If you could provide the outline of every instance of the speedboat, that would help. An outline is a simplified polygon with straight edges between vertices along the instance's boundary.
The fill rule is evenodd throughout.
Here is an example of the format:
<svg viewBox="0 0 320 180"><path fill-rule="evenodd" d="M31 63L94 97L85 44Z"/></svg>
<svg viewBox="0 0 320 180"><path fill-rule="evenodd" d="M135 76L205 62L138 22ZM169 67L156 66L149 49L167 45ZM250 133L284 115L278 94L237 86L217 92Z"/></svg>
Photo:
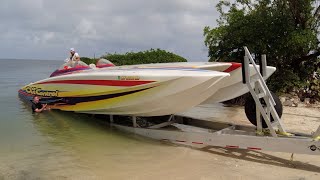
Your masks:
<svg viewBox="0 0 320 180"><path fill-rule="evenodd" d="M70 67L65 63L48 78L31 83L23 87L19 91L19 96L30 102L35 95L40 96L42 103L50 104L52 109L57 109L65 111L72 111L80 113L121 115L136 116L159 116L177 113L184 111L203 102L216 93L220 88L218 83L231 74L228 73L202 69L184 67L176 68L150 67L151 68L130 66L99 67L92 65L88 66L84 62L75 67Z"/></svg>
<svg viewBox="0 0 320 180"><path fill-rule="evenodd" d="M143 64L137 65L115 66L109 61L103 60L94 65L92 64L88 65L82 62L75 67L71 67L67 64L65 64L51 74L49 78L28 84L19 90L19 95L24 99L30 101L34 95L41 96L41 103L48 103L52 108L67 111L72 111L81 113L98 114L126 115L135 116L159 116L177 113L184 111L194 106L205 103L213 103L226 101L242 95L248 92L247 86L242 83L242 70L241 63L217 62L192 62L170 63ZM267 66L265 80L277 69L275 67ZM258 74L254 73L253 66L250 65L250 80L258 79Z"/></svg>

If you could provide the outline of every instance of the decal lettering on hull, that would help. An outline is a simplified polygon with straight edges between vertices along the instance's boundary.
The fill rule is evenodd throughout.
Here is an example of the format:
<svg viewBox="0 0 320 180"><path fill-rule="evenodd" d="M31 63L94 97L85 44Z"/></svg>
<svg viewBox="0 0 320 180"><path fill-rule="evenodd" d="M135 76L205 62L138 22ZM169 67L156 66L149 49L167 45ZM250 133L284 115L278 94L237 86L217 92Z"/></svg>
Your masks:
<svg viewBox="0 0 320 180"><path fill-rule="evenodd" d="M44 90L43 89L31 86L27 86L25 89L27 93L41 96L52 97L58 97L59 91L57 90L54 91Z"/></svg>
<svg viewBox="0 0 320 180"><path fill-rule="evenodd" d="M118 76L118 80L140 80L140 77L138 76Z"/></svg>

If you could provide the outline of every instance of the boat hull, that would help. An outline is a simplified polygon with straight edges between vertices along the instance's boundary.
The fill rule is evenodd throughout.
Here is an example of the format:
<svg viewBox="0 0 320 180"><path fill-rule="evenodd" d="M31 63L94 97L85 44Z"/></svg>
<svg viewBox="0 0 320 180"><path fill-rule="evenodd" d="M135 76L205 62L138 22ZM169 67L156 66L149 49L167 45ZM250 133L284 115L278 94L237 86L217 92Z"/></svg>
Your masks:
<svg viewBox="0 0 320 180"><path fill-rule="evenodd" d="M172 68L176 69L183 68L188 68L201 69L222 72L229 73L230 75L219 82L216 86L220 88L217 92L212 95L212 96L202 103L206 104L207 103L217 103L226 101L240 96L249 92L247 85L242 83L242 70L241 63L225 62L183 62L179 63L163 63L149 64L133 65L130 67L147 68ZM250 79L251 82L255 82L258 78L258 74L255 71L253 65L249 65ZM264 78L265 80L269 78L276 70L276 68L271 66L266 66L266 75ZM259 65L256 67L259 68Z"/></svg>
<svg viewBox="0 0 320 180"><path fill-rule="evenodd" d="M19 95L28 101L31 101L34 95L41 96L41 103L47 103L54 109L59 109L65 111L72 111L81 113L98 114L128 115L133 116L158 116L172 114L184 111L203 102L219 90L217 83L228 76L228 73L203 70L186 69L182 70L168 69L151 69L131 68L124 70L123 68L107 69L103 68L83 71L78 73L56 76L32 83L19 90Z"/></svg>
<svg viewBox="0 0 320 180"><path fill-rule="evenodd" d="M221 87L218 91L205 101L204 100L203 104L210 103L224 102L225 101L230 100L245 94L249 92L249 90L246 84L243 84L242 79L242 69L241 67L229 72L230 76L226 78L222 81L217 83L219 87ZM254 86L254 82L255 82L259 79L258 75L254 69L253 65L249 65L250 72L250 76L251 85ZM263 78L266 80L276 71L276 67L267 66L266 71L266 76Z"/></svg>

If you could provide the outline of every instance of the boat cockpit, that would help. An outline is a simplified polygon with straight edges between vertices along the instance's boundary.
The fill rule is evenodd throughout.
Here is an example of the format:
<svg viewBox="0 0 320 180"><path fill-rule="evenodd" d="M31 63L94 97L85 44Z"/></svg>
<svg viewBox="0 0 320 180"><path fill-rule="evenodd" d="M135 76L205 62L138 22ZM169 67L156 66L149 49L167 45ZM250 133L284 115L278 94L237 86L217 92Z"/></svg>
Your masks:
<svg viewBox="0 0 320 180"><path fill-rule="evenodd" d="M69 61L63 64L55 71L50 75L50 77L57 76L59 75L72 73L75 71L91 69L100 68L110 67L115 66L113 63L106 59L101 58L95 63L97 64L91 64L89 65L82 61Z"/></svg>

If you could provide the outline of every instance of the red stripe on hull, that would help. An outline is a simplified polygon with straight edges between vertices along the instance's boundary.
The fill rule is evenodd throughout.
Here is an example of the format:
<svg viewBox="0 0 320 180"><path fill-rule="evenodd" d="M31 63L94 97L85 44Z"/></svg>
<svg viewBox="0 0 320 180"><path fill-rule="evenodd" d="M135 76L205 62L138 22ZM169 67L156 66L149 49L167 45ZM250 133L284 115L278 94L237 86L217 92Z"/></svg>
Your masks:
<svg viewBox="0 0 320 180"><path fill-rule="evenodd" d="M241 67L241 63L234 63L232 62L230 67L223 71L224 72L230 72L240 67Z"/></svg>
<svg viewBox="0 0 320 180"><path fill-rule="evenodd" d="M121 80L58 80L56 81L51 81L39 83L37 84L78 84L95 85L112 86L134 86L139 85L151 83L156 81L139 81Z"/></svg>

